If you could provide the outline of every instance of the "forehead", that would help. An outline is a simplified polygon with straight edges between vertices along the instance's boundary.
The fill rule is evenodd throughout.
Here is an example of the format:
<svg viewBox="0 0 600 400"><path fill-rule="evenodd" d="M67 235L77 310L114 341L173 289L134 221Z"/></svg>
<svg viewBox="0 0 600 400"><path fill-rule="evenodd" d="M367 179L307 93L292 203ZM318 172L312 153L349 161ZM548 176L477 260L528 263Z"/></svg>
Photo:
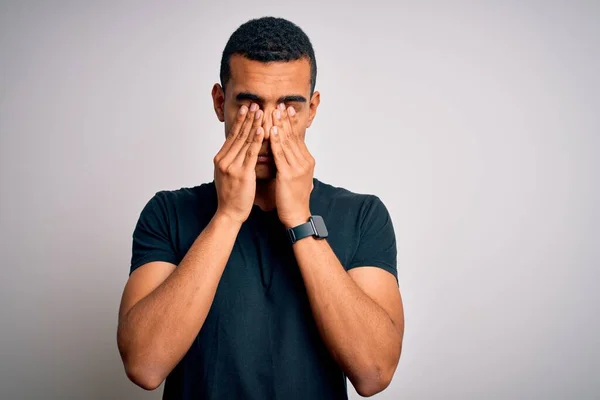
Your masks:
<svg viewBox="0 0 600 400"><path fill-rule="evenodd" d="M244 92L252 93L258 95L268 101L275 101L279 97L291 94L300 94L305 95L308 99L310 90L310 64L307 58L290 61L278 61L265 63L258 61L250 60L240 55L233 55L230 59L230 69L231 73L229 82L227 83L228 91L235 97L237 93Z"/></svg>

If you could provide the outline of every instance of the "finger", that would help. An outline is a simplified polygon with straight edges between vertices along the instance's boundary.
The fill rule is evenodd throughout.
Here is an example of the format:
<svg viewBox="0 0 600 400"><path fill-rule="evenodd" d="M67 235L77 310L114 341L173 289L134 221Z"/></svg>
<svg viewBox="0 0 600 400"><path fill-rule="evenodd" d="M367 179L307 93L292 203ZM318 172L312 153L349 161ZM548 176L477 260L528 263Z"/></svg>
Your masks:
<svg viewBox="0 0 600 400"><path fill-rule="evenodd" d="M257 110L254 115L252 124L249 130L249 134L244 136L246 139L244 145L240 149L233 162L235 164L239 166L243 165L248 150L255 140L256 133L261 124L263 114L263 110Z"/></svg>
<svg viewBox="0 0 600 400"><path fill-rule="evenodd" d="M253 140L247 149L244 156L242 165L244 169L245 168L254 169L257 163L258 157L264 138L264 129L262 126L258 126L258 128L254 131L253 136Z"/></svg>
<svg viewBox="0 0 600 400"><path fill-rule="evenodd" d="M273 117L272 118L273 114L274 113L270 112L269 113L265 112L262 124L264 131L265 136L265 140L269 138L271 132L271 128L274 126Z"/></svg>
<svg viewBox="0 0 600 400"><path fill-rule="evenodd" d="M225 156L231 147L234 141L233 139L236 137L246 119L247 119L248 107L243 104L239 109L236 115L233 126L232 126L227 134L226 139L220 150L215 157L215 158L219 159Z"/></svg>
<svg viewBox="0 0 600 400"><path fill-rule="evenodd" d="M296 114L295 109L291 106L286 109L284 123L286 127L286 131L288 134L290 144L290 148L293 153L298 161L302 163L308 162L307 153L306 155L303 148L307 148L305 147L304 142L300 136L295 133L294 128L294 121ZM282 105L285 110L285 107L282 103Z"/></svg>
<svg viewBox="0 0 600 400"><path fill-rule="evenodd" d="M287 132L287 125L284 125L284 119L287 117L284 115L285 111L281 106L273 110L273 115L274 125L277 129L279 147L288 164L291 166L296 165L298 161L296 156L292 148L290 147L292 140Z"/></svg>
<svg viewBox="0 0 600 400"><path fill-rule="evenodd" d="M281 147L280 136L280 128L274 124L271 128L269 143L270 141L271 151L277 170L281 171L285 171L289 168L289 164Z"/></svg>
<svg viewBox="0 0 600 400"><path fill-rule="evenodd" d="M258 104L252 103L249 110L250 111L248 117L245 121L242 127L238 136L238 139L243 140L247 139L253 126L256 126L256 122L259 117L258 113L259 114L263 112L259 108ZM252 137L250 140L252 141Z"/></svg>
<svg viewBox="0 0 600 400"><path fill-rule="evenodd" d="M224 155L224 160L226 163L230 163L234 160L241 149L246 143L247 138L253 124L255 120L256 113L258 110L258 105L254 103L250 107L250 108L246 118L243 123L242 127L239 129L239 133L234 137L233 142L228 152Z"/></svg>

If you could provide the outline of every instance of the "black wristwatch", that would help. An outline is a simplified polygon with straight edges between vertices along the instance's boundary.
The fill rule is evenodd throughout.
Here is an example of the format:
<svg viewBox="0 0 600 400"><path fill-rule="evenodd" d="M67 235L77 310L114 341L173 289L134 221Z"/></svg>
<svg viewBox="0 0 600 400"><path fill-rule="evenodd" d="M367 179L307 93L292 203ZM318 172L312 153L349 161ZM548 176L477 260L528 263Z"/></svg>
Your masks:
<svg viewBox="0 0 600 400"><path fill-rule="evenodd" d="M320 239L328 237L328 232L322 217L318 215L314 215L309 218L308 222L302 224L292 228L288 228L287 230L290 241L293 245L297 241L306 237L313 236Z"/></svg>

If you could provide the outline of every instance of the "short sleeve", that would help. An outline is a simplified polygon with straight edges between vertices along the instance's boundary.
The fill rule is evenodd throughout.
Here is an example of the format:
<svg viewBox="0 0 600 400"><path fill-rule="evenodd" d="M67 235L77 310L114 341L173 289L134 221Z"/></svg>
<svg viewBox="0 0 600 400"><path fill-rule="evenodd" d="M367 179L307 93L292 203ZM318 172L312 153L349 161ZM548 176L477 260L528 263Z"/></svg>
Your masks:
<svg viewBox="0 0 600 400"><path fill-rule="evenodd" d="M171 239L168 214L165 192L158 192L147 202L140 215L132 236L133 241L132 246L132 253L130 270L130 274L137 268L149 262L156 261L162 261L174 264L178 264L177 254L174 249Z"/></svg>
<svg viewBox="0 0 600 400"><path fill-rule="evenodd" d="M350 263L345 269L349 270L356 267L365 266L372 266L381 268L393 274L397 281L397 250L395 233L391 217L386 207L379 197L373 195L369 195L363 204L359 217L360 219L360 233L358 247L355 254Z"/></svg>

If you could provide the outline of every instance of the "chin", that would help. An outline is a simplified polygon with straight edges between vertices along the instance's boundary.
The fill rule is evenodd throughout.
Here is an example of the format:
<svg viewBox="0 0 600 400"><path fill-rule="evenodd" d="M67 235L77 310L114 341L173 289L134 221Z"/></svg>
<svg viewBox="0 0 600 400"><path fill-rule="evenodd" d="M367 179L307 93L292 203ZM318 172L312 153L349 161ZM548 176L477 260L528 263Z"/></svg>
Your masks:
<svg viewBox="0 0 600 400"><path fill-rule="evenodd" d="M255 169L256 175L256 180L259 181L269 181L275 178L276 176L276 168L273 166L265 164L258 164Z"/></svg>

